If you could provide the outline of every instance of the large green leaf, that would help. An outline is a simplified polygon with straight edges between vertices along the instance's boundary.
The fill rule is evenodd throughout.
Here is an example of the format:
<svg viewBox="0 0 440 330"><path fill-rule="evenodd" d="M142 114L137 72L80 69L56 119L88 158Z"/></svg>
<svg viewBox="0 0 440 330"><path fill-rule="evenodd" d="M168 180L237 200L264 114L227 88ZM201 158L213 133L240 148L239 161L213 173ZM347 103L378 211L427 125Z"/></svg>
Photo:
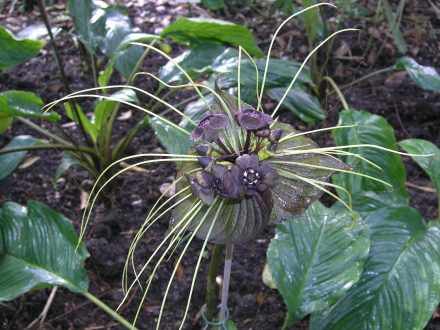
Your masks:
<svg viewBox="0 0 440 330"><path fill-rule="evenodd" d="M26 207L8 201L0 210L0 300L11 300L29 291L54 285L61 285L74 292L83 292L88 290L88 279L86 271L83 267L84 261L89 255L83 243L76 249L78 239L69 220L62 215L43 204L35 201L29 201Z"/></svg>
<svg viewBox="0 0 440 330"><path fill-rule="evenodd" d="M291 324L300 320L307 315L326 308L336 302L360 278L363 268L363 264L368 253L369 247L368 233L365 226L360 224L353 226L353 220L350 213L346 211L335 211L327 208L318 202L312 205L301 217L287 221L277 226L276 233L268 248L267 256L271 275L287 306L288 312L285 321L285 325Z"/></svg>
<svg viewBox="0 0 440 330"><path fill-rule="evenodd" d="M427 226L418 212L407 206L398 208L384 208L372 214L366 218L366 223L369 227L371 244L370 252L364 267L364 272L359 280L338 303L322 314L312 319L310 328L314 330L319 329L331 330L332 329L345 330L360 329L422 329L429 320L440 299L440 229L438 225Z"/></svg>
<svg viewBox="0 0 440 330"><path fill-rule="evenodd" d="M13 117L6 115L2 113L0 113L0 134L6 131L11 125L13 121Z"/></svg>
<svg viewBox="0 0 440 330"><path fill-rule="evenodd" d="M246 27L221 20L216 19L198 18L181 18L164 29L161 34L162 37L168 37L177 42L187 44L192 47L205 43L213 43L211 42L235 46L241 46L248 51L251 55L262 56L263 53L256 43L251 31L246 28Z"/></svg>
<svg viewBox="0 0 440 330"><path fill-rule="evenodd" d="M55 181L59 179L69 168L80 163L78 160L71 155L67 153L64 153L60 163L55 173L54 179Z"/></svg>
<svg viewBox="0 0 440 330"><path fill-rule="evenodd" d="M419 139L407 139L399 142L399 146L404 149L407 153L423 155L427 155L431 154L434 156L424 157L412 157L417 163L429 176L432 182L436 189L438 195L440 200L440 150L437 146L430 142L425 140Z"/></svg>
<svg viewBox="0 0 440 330"><path fill-rule="evenodd" d="M34 93L14 90L10 90L2 93L0 93L0 113L13 117L16 116L28 118L38 118L46 120L50 122L56 122L62 118L58 113L54 112L49 112L44 114L42 110L44 104L40 97Z"/></svg>
<svg viewBox="0 0 440 330"><path fill-rule="evenodd" d="M369 147L362 148L350 148L344 150L359 154L382 168L379 169L359 159L352 156L347 156L341 157L345 162L353 167L352 170L375 177L391 184L392 188L388 187L381 183L367 178L356 176L352 174L337 174L333 176L334 182L342 186L352 194L370 191L380 193L393 189L395 194L389 194L393 199L407 202L407 193L405 189L406 176L404 166L400 156L390 152ZM393 129L383 117L364 111L351 110L342 110L339 120L338 125L357 125L356 127L350 128L338 129L333 131L333 136L338 146L347 145L366 144L370 144L394 150L398 150Z"/></svg>
<svg viewBox="0 0 440 330"><path fill-rule="evenodd" d="M199 45L190 50L185 51L179 56L173 59L177 63L188 73L191 78L202 74L212 72L217 66L222 64L224 60L238 55L238 51L236 49L230 48L217 44L208 43ZM170 61L164 66L159 69L159 78L168 83L184 80L185 77L181 71Z"/></svg>
<svg viewBox="0 0 440 330"><path fill-rule="evenodd" d="M308 124L312 124L325 118L325 114L323 109L322 109L318 99L302 89L298 87L293 87L289 92L283 102L284 106L291 111L299 118ZM267 95L274 100L279 102L283 96L287 88L274 88L267 91Z"/></svg>
<svg viewBox="0 0 440 330"><path fill-rule="evenodd" d="M186 154L192 145L191 141L189 139L189 135L184 134L183 132L157 118L152 118L150 121L151 126L155 131L161 143L170 154Z"/></svg>
<svg viewBox="0 0 440 330"><path fill-rule="evenodd" d="M98 3L97 1L93 0L89 1L77 0L69 0L68 5L68 9L75 25L76 34L89 53L94 54L104 38L106 30L105 25L106 7L103 2Z"/></svg>
<svg viewBox="0 0 440 330"><path fill-rule="evenodd" d="M0 25L0 70L4 70L9 69L19 64L27 61L36 56L45 43L42 41L25 39L21 40L14 37L12 33L5 28Z"/></svg>
<svg viewBox="0 0 440 330"><path fill-rule="evenodd" d="M14 171L24 157L28 151L17 151L13 152L7 153L0 155L0 180L5 178ZM11 148L26 147L31 146L42 143L41 141L31 136L21 135L13 138L2 150Z"/></svg>
<svg viewBox="0 0 440 330"><path fill-rule="evenodd" d="M396 64L396 68L401 70L405 69L412 81L422 89L428 90L436 92L440 92L440 76L434 67L424 66L419 64L413 59L409 57L403 57L398 60Z"/></svg>

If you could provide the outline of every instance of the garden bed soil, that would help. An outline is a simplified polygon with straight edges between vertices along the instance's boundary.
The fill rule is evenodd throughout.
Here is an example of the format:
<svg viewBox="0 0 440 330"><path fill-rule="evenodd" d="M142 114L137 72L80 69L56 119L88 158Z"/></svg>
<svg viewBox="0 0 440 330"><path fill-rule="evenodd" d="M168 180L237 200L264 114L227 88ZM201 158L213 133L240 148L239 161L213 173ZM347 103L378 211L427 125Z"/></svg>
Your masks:
<svg viewBox="0 0 440 330"><path fill-rule="evenodd" d="M85 264L90 280L90 291L113 308L117 307L123 296L120 282L127 251L137 230L160 193L158 188L164 183L170 182L176 171L175 166L162 165L145 168L150 172L129 172L120 178L111 201L107 201L96 210L92 224L85 241L91 255ZM384 116L395 129L398 140L406 138L424 138L440 146L440 99L438 95L418 89L401 73L389 73L369 80L344 91L348 102L353 108L365 110ZM235 246L231 280L229 306L231 317L240 329L273 330L282 326L286 310L280 295L263 284L261 277L268 245L274 234L274 227L269 227L253 241ZM61 158L61 153L54 151L37 151L28 157L40 157L39 161L25 169L19 169L0 183L0 203L11 201L23 204L32 199L45 203L73 220L74 226L78 231L82 214L81 196L90 189L90 179L84 170L74 168L58 182L53 182L53 175ZM47 329L119 329L119 324L82 296L61 288L57 292L42 328ZM6 73L0 73L0 91L17 89L37 92L47 103L63 96L63 87L48 44L40 56ZM403 28L412 54L419 63L439 68L439 44L426 33L414 31L414 17L423 18L433 26L439 26L439 19L431 10L427 2L419 0L408 2L405 13L413 19L404 19ZM145 32L153 32L182 15L215 15L197 7L153 0L147 1L127 1L131 18ZM184 312L195 265L203 242L194 240L185 256L169 293L161 329L177 329ZM371 48L369 61L359 62L332 60L326 68L339 84L345 84L371 71L392 65L398 56L390 39L386 42L383 52L372 62L371 54L376 55L382 44L383 27L379 26ZM23 329L41 314L51 290L46 288L0 305L0 329ZM178 255L177 253L168 262L163 264L155 277L147 302L143 304L137 325L142 329L152 329L159 314L160 304ZM81 53L68 34L59 34L57 41L73 91L92 87ZM267 50L271 34L282 20L262 18L255 10L231 10L215 16L247 25L252 28L262 48ZM291 29L281 34L277 41L277 48L288 45L277 54L290 59L300 60L306 56L306 41L299 29L293 24ZM203 304L208 262L204 257L198 276L185 329L200 329L200 309ZM168 228L168 219L164 219L145 235L140 242L136 258L137 263L147 260ZM427 219L434 219L437 215L435 194L408 187L412 206L420 210ZM341 35L335 43L335 51L345 42L353 56L362 56L369 36L367 23L356 21L345 25L355 24L363 30L360 36ZM38 20L37 10L18 15L7 13L10 7L6 4L0 18L0 23L15 31ZM161 148L152 130L147 129L134 140L132 152L147 152ZM406 159L408 181L414 185L430 187L429 179L412 161ZM330 97L327 117L319 126L324 127L335 125L341 106L337 99ZM136 293L120 311L129 321L133 319L139 304L140 290L135 288ZM0 148L17 134L36 134L16 121L10 131L0 137ZM117 122L119 136L123 136L127 130L135 124L140 115L134 113L131 119ZM166 61L153 55L142 66L147 71L155 72ZM295 119L287 112L283 112L280 120L292 123L297 128L305 131L308 127ZM328 133L314 136L323 146L331 143ZM51 8L50 15L54 18L65 10L62 4ZM153 91L153 81L143 80L138 86ZM438 319L432 319L427 329L438 329ZM288 329L306 329L307 320ZM64 28L71 28L71 21L65 20L57 24ZM182 48L173 44L175 54Z"/></svg>

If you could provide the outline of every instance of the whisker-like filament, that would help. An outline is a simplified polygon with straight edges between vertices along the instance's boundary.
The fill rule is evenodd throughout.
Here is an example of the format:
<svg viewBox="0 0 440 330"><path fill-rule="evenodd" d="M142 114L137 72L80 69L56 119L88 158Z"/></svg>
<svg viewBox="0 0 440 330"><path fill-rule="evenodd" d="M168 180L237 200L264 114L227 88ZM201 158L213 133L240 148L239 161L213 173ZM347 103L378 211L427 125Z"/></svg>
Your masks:
<svg viewBox="0 0 440 330"><path fill-rule="evenodd" d="M315 53L326 43L332 38L337 35L344 32L353 31L360 31L357 29L347 28L349 29L343 29L335 32L328 37L324 40L310 52L306 58L302 63L288 87L285 92L283 96L274 110L271 115L272 117L277 113L278 109L279 109L293 86L307 62L313 55Z"/></svg>
<svg viewBox="0 0 440 330"><path fill-rule="evenodd" d="M313 133L331 130L337 129L348 128L356 127L358 125L342 125L340 126L336 126L325 128L317 129L309 131L303 132L298 132L290 133L282 138L280 139L279 143L283 142L290 139L305 135L308 135Z"/></svg>
<svg viewBox="0 0 440 330"><path fill-rule="evenodd" d="M178 114L189 121L193 124L195 124L190 117L189 117L172 105L160 98L153 94L134 86L126 85L113 85L111 86L96 87L82 90L77 92L72 93L64 97L52 102L48 103L44 108L48 108L43 112L45 113L58 104L64 101L69 99L69 97L83 94L87 92L94 91L112 89L129 89L134 90L150 97L163 104L174 111L174 112Z"/></svg>
<svg viewBox="0 0 440 330"><path fill-rule="evenodd" d="M265 67L263 75L262 84L260 91L260 95L258 101L257 109L261 107L261 102L264 90L270 58L273 46L274 43L276 38L280 31L284 26L286 24L295 17L309 10L315 9L316 8L320 6L329 6L337 9L338 8L334 5L330 3L320 3L308 7L303 9L300 11L290 16L283 21L277 29L274 34L271 40L267 54ZM304 60L307 61L308 59Z"/></svg>
<svg viewBox="0 0 440 330"><path fill-rule="evenodd" d="M126 291L123 299L119 305L118 309L124 304L131 290L138 281L140 277L147 268L153 259L162 247L174 234L179 229L179 234L183 233L189 225L193 218L195 217L202 207L202 201L197 201L193 203L188 212L181 220L181 221L172 228L162 240L159 245L154 251L138 273L136 274L135 278L130 286ZM173 238L162 256L164 256L169 250L174 242ZM142 301L145 299L146 293L145 291L144 296ZM189 221L185 221L189 218ZM148 285L146 289L148 291ZM162 260L163 258L159 259Z"/></svg>
<svg viewBox="0 0 440 330"><path fill-rule="evenodd" d="M387 186L392 187L392 185L382 180L365 174L347 170L335 168L316 165L303 163L299 162L289 161L274 160L270 160L271 165L272 164L280 164L293 165L303 167L315 168L317 169L328 170L338 172L345 173L367 178L381 183Z"/></svg>
<svg viewBox="0 0 440 330"><path fill-rule="evenodd" d="M207 210L189 239L178 259L175 266L167 286L162 303L158 318L156 329L158 330L159 328L167 296L173 280L176 273L179 265L182 259L185 254L187 249L197 233L206 220L208 216L216 204L218 196ZM201 258L201 256L208 240L215 223L222 208L224 201L222 200L219 205L215 216L211 224L207 237L204 242L203 249L199 256L199 261Z"/></svg>
<svg viewBox="0 0 440 330"><path fill-rule="evenodd" d="M192 221L197 215L199 213L203 206L201 201L200 200L197 204L197 208L191 216L189 220L185 222L186 218L187 218L188 214L176 225L176 228L179 224L180 226L183 221L183 226L178 235L179 235L185 231L188 227ZM168 252L171 248L173 244L177 239L176 237L173 242L171 242L163 253L158 262L156 263L154 268L151 273L150 278L153 278L156 272L162 261L166 256ZM142 305L146 298L148 292L152 281L149 281L146 288L138 308L133 323L134 326L136 322L140 312ZM143 270L146 267L144 266ZM150 259L148 260L151 260L151 256ZM172 234L171 231L170 234Z"/></svg>

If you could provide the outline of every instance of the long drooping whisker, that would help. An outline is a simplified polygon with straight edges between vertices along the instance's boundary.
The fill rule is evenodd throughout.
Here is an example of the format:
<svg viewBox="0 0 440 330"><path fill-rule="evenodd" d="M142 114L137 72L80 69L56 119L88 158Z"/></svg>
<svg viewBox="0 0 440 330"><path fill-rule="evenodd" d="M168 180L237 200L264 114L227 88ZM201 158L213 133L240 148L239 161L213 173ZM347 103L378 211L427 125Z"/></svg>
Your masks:
<svg viewBox="0 0 440 330"><path fill-rule="evenodd" d="M344 173L350 174L358 176L367 178L381 183L387 186L392 187L392 185L382 180L365 174L347 170L328 167L304 163L291 161L270 160L271 164L280 164L293 165L303 167L307 167L325 170L327 170Z"/></svg>
<svg viewBox="0 0 440 330"><path fill-rule="evenodd" d="M261 105L260 97L259 92L259 72L258 67L255 61L245 48L244 48L241 46L239 46L239 50L240 48L246 55L252 63L255 69L256 73L256 95L258 102L257 106L257 110L262 111L263 111ZM240 97L237 98L240 100Z"/></svg>
<svg viewBox="0 0 440 330"><path fill-rule="evenodd" d="M177 261L167 286L162 303L157 322L156 329L157 330L159 329L160 323L162 317L163 311L166 301L167 296L173 280L176 273L179 265L187 249L191 243L198 231L204 223L216 203L218 198L216 198L204 215L200 221L200 222L192 234L190 238L182 251L182 252ZM215 216L211 224L207 237L204 242L203 249L199 256L199 260L200 259L207 241L210 235L215 223L217 220L219 212L222 208L223 204L223 200L218 208Z"/></svg>
<svg viewBox="0 0 440 330"><path fill-rule="evenodd" d="M177 67L184 75L192 85L193 87L196 91L199 96L203 101L209 110L211 107L207 101L206 100L204 96L200 91L196 85L193 80L185 70L173 59L167 54L159 49L155 47L150 45L137 42L133 42L129 43L131 44L147 48L152 50L158 53L164 57Z"/></svg>
<svg viewBox="0 0 440 330"><path fill-rule="evenodd" d="M88 207L88 212L85 210L84 215L86 211L87 215L84 222L84 216L83 214L83 219L79 238L79 242L82 240L84 233L89 221L93 207L99 195L104 188L114 179L121 174L131 169L140 165L144 165L153 163L170 162L180 161L185 162L197 162L197 160L191 157L183 157L181 158L157 159L144 161L132 164L114 174L107 180L104 183L98 190L98 191L94 196L89 208Z"/></svg>
<svg viewBox="0 0 440 330"><path fill-rule="evenodd" d="M332 155L352 156L362 160L379 169L382 170L382 168L373 162L369 160L361 155L353 153L340 150L332 151L322 151L322 148L305 149L297 150L293 151L293 149L297 149L297 147L291 147L293 148L288 148L277 152L277 155L284 156L296 155L309 154L319 154L328 156L338 160L340 160Z"/></svg>
<svg viewBox="0 0 440 330"><path fill-rule="evenodd" d="M135 109L139 110L159 119L160 120L175 128L183 133L190 136L190 132L172 122L164 117L157 114L149 110L142 108L142 107L132 103L125 101L122 100L115 97L99 95L91 94L79 94L81 95L77 95L67 96L62 99L65 100L80 98L92 98L103 99L118 102L129 106ZM60 101L59 100L55 101L55 102L59 103Z"/></svg>
<svg viewBox="0 0 440 330"><path fill-rule="evenodd" d="M338 185L337 185L319 180L312 179L303 177L289 172L279 168L277 168L277 171L279 171L280 175L285 177L288 178L300 180L305 182L321 190L336 199L350 211L350 213L354 214L353 210L351 206L351 194L344 188ZM324 185L336 188L336 189L340 189L346 193L349 199L349 204L348 204L339 197L323 187L320 185Z"/></svg>
<svg viewBox="0 0 440 330"><path fill-rule="evenodd" d="M433 154L414 154L406 153L380 146L376 145L368 144L357 144L353 145L348 145L329 147L320 148L321 151L345 149L354 148L370 148L377 149L381 150L400 155L414 157L431 157L435 155Z"/></svg>
<svg viewBox="0 0 440 330"><path fill-rule="evenodd" d="M352 31L358 31L358 29L354 29L348 28L350 29L343 29L335 32L328 37L312 50L303 62L298 70L295 75L290 84L286 90L283 96L280 100L277 106L274 110L271 115L273 117L281 106L297 79L302 70L307 62L313 55L315 53L328 41L332 38L338 34L345 32Z"/></svg>
<svg viewBox="0 0 440 330"><path fill-rule="evenodd" d="M198 258L196 266L194 272L194 274L189 293L187 303L185 310L184 316L182 320L180 325L179 330L181 330L185 322L188 312L190 303L198 272L203 254L203 253L205 249L211 233L220 213L222 210L224 200L222 200L217 210L207 235L205 239Z"/></svg>
<svg viewBox="0 0 440 330"><path fill-rule="evenodd" d="M160 219L174 208L192 196L190 193L170 206L164 211L155 217L156 213L163 207L169 203L173 200L173 198L177 197L181 194L185 193L190 187L186 187L178 192L159 207L151 216L147 217L141 227L138 231L130 246L124 267L122 282L124 293L127 289L128 269L128 265L131 259L134 274L136 274L136 270L134 266L134 254L138 243L142 236L148 231L150 227Z"/></svg>
<svg viewBox="0 0 440 330"><path fill-rule="evenodd" d="M195 124L190 117L189 117L172 105L163 100L155 95L139 88L134 86L126 85L113 85L111 86L107 86L91 88L72 93L58 100L52 102L46 105L45 107L49 108L44 112L48 111L57 104L66 100L71 96L80 95L87 92L94 91L112 89L131 89L139 92L152 98L161 103L165 105L181 116L189 121L193 124Z"/></svg>
<svg viewBox="0 0 440 330"><path fill-rule="evenodd" d="M320 6L329 6L334 8L338 8L336 6L330 3L319 3L321 4L316 4L306 8L290 16L283 21L283 22L277 29L271 40L267 54L265 67L262 82L262 86L260 92L259 100L259 104L257 105L257 109L261 107L261 101L264 90L266 80L270 57L272 50L274 42L276 38L280 31L284 26L286 24L295 17L309 10L316 8Z"/></svg>
<svg viewBox="0 0 440 330"><path fill-rule="evenodd" d="M298 133L296 132L290 133L282 138L280 139L279 143L283 142L287 140L301 136L306 135L313 133L331 130L345 128L350 128L358 126L356 125L340 125L342 126L337 126L325 128L317 129L305 132Z"/></svg>
<svg viewBox="0 0 440 330"><path fill-rule="evenodd" d="M156 264L149 278L153 278L158 268L172 246L176 239L175 237L172 242L171 242L163 253L159 260ZM201 201L199 201L198 204L198 209L191 216L189 220L185 222L183 219L179 224L183 222L184 222L183 229L179 232L179 236L183 231L187 229L187 228L195 217L196 217L198 213L202 208ZM136 313L135 318L133 322L133 326L135 324L139 315L141 308L142 305L146 298L150 286L152 281L148 281L148 282L147 286L140 303ZM188 215L185 215L185 220L187 216Z"/></svg>
<svg viewBox="0 0 440 330"><path fill-rule="evenodd" d="M126 291L123 299L119 305L118 309L123 305L129 294L134 285L138 282L140 277L146 269L156 255L162 247L174 234L179 229L179 233L183 233L189 225L192 220L197 214L203 206L201 201L195 201L192 205L187 213L180 222L173 227L162 240L158 247L154 251L142 268L136 275L135 278L130 286ZM163 254L164 256L173 244L174 240L173 239ZM146 294L145 292L143 300L145 299ZM186 221L189 217L189 221Z"/></svg>

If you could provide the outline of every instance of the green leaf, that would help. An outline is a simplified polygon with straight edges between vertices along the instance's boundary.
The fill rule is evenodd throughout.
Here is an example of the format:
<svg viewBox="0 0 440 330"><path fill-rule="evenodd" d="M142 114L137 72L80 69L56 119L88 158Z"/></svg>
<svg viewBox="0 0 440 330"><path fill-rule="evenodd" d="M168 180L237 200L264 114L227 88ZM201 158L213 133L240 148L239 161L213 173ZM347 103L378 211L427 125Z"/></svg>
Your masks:
<svg viewBox="0 0 440 330"><path fill-rule="evenodd" d="M333 179L336 184L340 185L346 189L352 194L370 191L377 193L381 193L392 189L395 193L388 196L403 203L407 203L407 193L405 187L406 178L404 165L400 156L396 154L382 150L368 147L361 148L350 148L344 150L360 155L381 167L381 170L359 159L352 156L345 156L341 157L346 163L352 166L352 170L358 172L380 179L392 185L392 188L371 179L343 173L334 175ZM333 131L333 136L338 146L347 145L366 144L370 144L379 146L394 150L398 150L393 129L383 117L371 114L365 111L358 111L351 109L341 112L338 125L357 125L356 127L350 128L338 129Z"/></svg>
<svg viewBox="0 0 440 330"><path fill-rule="evenodd" d="M440 200L440 150L437 146L430 142L425 140L419 139L407 139L399 142L399 146L404 149L408 153L414 154L425 155L431 154L434 156L426 157L411 157L429 176L435 188Z"/></svg>
<svg viewBox="0 0 440 330"><path fill-rule="evenodd" d="M440 76L434 67L424 66L419 64L413 59L409 57L402 57L397 60L396 67L397 69L401 70L405 69L407 71L410 78L416 85L423 89L432 91L440 93Z"/></svg>
<svg viewBox="0 0 440 330"><path fill-rule="evenodd" d="M68 0L68 8L69 12L72 17L75 27L75 31L79 39L90 54L95 54L98 47L103 41L105 35L106 29L105 23L106 19L106 7L103 2L77 0Z"/></svg>
<svg viewBox="0 0 440 330"><path fill-rule="evenodd" d="M83 267L84 261L89 255L83 243L76 249L78 239L69 220L62 215L43 204L35 201L29 201L26 207L8 201L0 210L0 252L2 256L0 260L0 300L11 300L31 290L57 285L63 286L74 292L83 292L88 290L88 279L86 271Z"/></svg>
<svg viewBox="0 0 440 330"><path fill-rule="evenodd" d="M97 130L100 131L102 124L106 122L109 116L114 109L115 105L119 102L108 100L103 100L96 105L94 111L94 125ZM122 89L110 95L111 98L114 99L126 102L130 102L135 104L139 103L136 93L131 89L125 88L127 89Z"/></svg>
<svg viewBox="0 0 440 330"><path fill-rule="evenodd" d="M284 106L291 111L299 118L303 121L309 124L313 124L325 118L325 113L316 97L311 95L302 89L298 87L293 87L289 92L283 102ZM267 95L274 100L279 102L283 96L286 90L285 88L275 88L267 91Z"/></svg>
<svg viewBox="0 0 440 330"><path fill-rule="evenodd" d="M122 39L116 49L108 54L110 58L104 71L98 78L99 84L101 87L109 85L108 84L113 71L114 66L126 79L129 78L136 66L142 54L143 50L141 47L133 45L129 45L130 42L150 40L159 38L158 36L142 33L129 33Z"/></svg>
<svg viewBox="0 0 440 330"><path fill-rule="evenodd" d="M9 128L13 121L13 117L5 115L5 114L0 113L0 134L1 134L7 130Z"/></svg>
<svg viewBox="0 0 440 330"><path fill-rule="evenodd" d="M185 51L179 56L173 59L177 63L186 71L191 78L206 73L212 72L215 66L217 66L223 62L222 61L231 57L237 56L238 52L237 50L220 45L207 43L199 45L190 50ZM168 83L185 80L185 77L181 71L170 61L164 66L159 69L159 78Z"/></svg>
<svg viewBox="0 0 440 330"><path fill-rule="evenodd" d="M16 35L18 39L30 39L35 40L44 38L48 36L48 31L46 27L43 22L37 22L39 23L32 24L28 26L19 32ZM56 27L52 27L52 33L55 37L61 30L61 28Z"/></svg>
<svg viewBox="0 0 440 330"><path fill-rule="evenodd" d="M0 155L0 180L5 178L14 171L24 157L28 151L17 151L13 152L7 153ZM31 146L42 143L41 141L31 136L24 135L20 135L13 138L2 150L18 147L26 147Z"/></svg>
<svg viewBox="0 0 440 330"><path fill-rule="evenodd" d="M400 19L403 12L405 1L399 1L399 4L395 14L393 13L391 5L388 0L383 0L382 3L384 10L388 23L388 27L393 37L393 40L399 52L403 54L407 52L408 48L403 36L400 30Z"/></svg>
<svg viewBox="0 0 440 330"><path fill-rule="evenodd" d="M203 7L204 7L211 10L216 10L225 8L225 5L224 0L202 0L201 2Z"/></svg>
<svg viewBox="0 0 440 330"><path fill-rule="evenodd" d="M327 330L364 329L423 329L431 317L440 299L440 229L437 225L427 226L418 212L408 206L397 208L386 208L372 214L365 219L370 231L371 245L370 252L364 267L364 272L359 280L338 303L321 315L313 318L310 326L311 330L323 329Z"/></svg>
<svg viewBox="0 0 440 330"><path fill-rule="evenodd" d="M369 246L368 233L365 226L360 224L353 227L353 220L350 213L346 211L339 212L326 208L318 202L312 205L301 217L277 225L275 237L270 243L267 254L270 271L277 288L280 292L288 309L288 313L285 320L285 326L299 321L307 315L327 308L341 298L352 285L357 282L362 272L365 259L368 254Z"/></svg>
<svg viewBox="0 0 440 330"><path fill-rule="evenodd" d="M25 39L21 40L14 37L12 33L4 27L0 26L0 70L6 70L11 68L17 65L27 61L36 56L45 43L42 41Z"/></svg>
<svg viewBox="0 0 440 330"><path fill-rule="evenodd" d="M188 44L191 48L204 43L217 43L235 46L237 47L241 45L245 49L252 55L259 56L263 56L263 53L256 43L251 31L246 28L246 27L221 20L216 19L198 18L181 18L164 29L161 34L161 37L168 37L177 42Z"/></svg>
<svg viewBox="0 0 440 330"><path fill-rule="evenodd" d="M189 140L189 136L185 134L179 130L157 118L151 118L150 122L151 126L155 131L161 143L170 154L186 154L192 145L191 141Z"/></svg>
<svg viewBox="0 0 440 330"><path fill-rule="evenodd" d="M55 181L59 179L69 168L80 163L77 159L73 157L69 154L68 153L64 153L62 158L61 161L61 162L56 171L54 179Z"/></svg>
<svg viewBox="0 0 440 330"><path fill-rule="evenodd" d="M37 118L46 120L50 122L56 122L62 118L58 113L54 112L50 112L43 114L42 108L44 104L40 97L34 93L14 90L10 90L2 93L0 93L0 113L13 117L16 116L27 118Z"/></svg>
<svg viewBox="0 0 440 330"><path fill-rule="evenodd" d="M75 112L70 103L66 103L65 105L65 109L67 117L76 123L83 126L86 133L95 141L97 140L98 133L99 133L97 128L95 126L83 111L80 106L76 103L75 102L74 106L76 110Z"/></svg>
<svg viewBox="0 0 440 330"><path fill-rule="evenodd" d="M230 319L229 319L225 322L224 326L224 330L237 330L238 328L236 324Z"/></svg>

